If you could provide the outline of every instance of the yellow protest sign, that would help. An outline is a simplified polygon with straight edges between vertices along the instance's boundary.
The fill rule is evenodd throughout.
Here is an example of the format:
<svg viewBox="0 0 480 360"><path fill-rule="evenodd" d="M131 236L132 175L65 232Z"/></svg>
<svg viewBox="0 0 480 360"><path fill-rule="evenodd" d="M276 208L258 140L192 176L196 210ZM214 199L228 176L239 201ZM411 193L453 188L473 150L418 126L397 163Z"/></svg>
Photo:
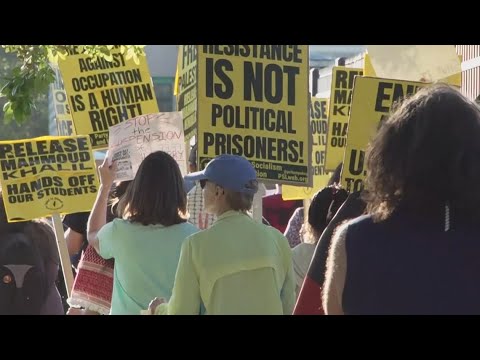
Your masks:
<svg viewBox="0 0 480 360"><path fill-rule="evenodd" d="M424 81L428 82L437 81L444 79L456 74L461 73L461 62L458 57L454 45L368 45L367 48L369 56L377 77L415 81Z"/></svg>
<svg viewBox="0 0 480 360"><path fill-rule="evenodd" d="M439 82L443 82L454 86L461 87L462 79L462 73L461 71L457 73L449 76L445 78L439 80ZM463 57L462 55L458 55L459 61L461 65Z"/></svg>
<svg viewBox="0 0 480 360"><path fill-rule="evenodd" d="M329 108L328 134L327 139L325 169L328 171L334 171L337 166L342 162L345 148L348 128L348 123L351 99L355 76L359 75L363 75L363 69L342 67L341 66L332 68L332 75L331 94Z"/></svg>
<svg viewBox="0 0 480 360"><path fill-rule="evenodd" d="M367 77L376 77L376 74L372 64L371 61L370 57L368 53L365 53L364 56L364 62L363 75Z"/></svg>
<svg viewBox="0 0 480 360"><path fill-rule="evenodd" d="M352 99L347 144L345 152L344 164L341 176L341 183L349 192L362 190L363 186L363 181L366 174L365 151L370 140L374 137L381 122L389 116L392 104L409 95L414 94L423 87L428 86L426 83L367 77L356 77ZM398 151L405 151L405 149L398 149Z"/></svg>
<svg viewBox="0 0 480 360"><path fill-rule="evenodd" d="M180 58L181 60L180 47L177 54L177 63L175 77L173 92L173 96L177 96L179 91L180 71Z"/></svg>
<svg viewBox="0 0 480 360"><path fill-rule="evenodd" d="M52 96L55 116L55 120L57 127L58 135L63 136L68 136L75 135L75 131L71 115L67 97L63 83L62 77L57 64L52 63L51 66L54 71L55 75L55 82L50 85L51 94Z"/></svg>
<svg viewBox="0 0 480 360"><path fill-rule="evenodd" d="M98 190L98 183L95 164L88 136L62 137L48 137L11 141L0 141L0 181L6 210L9 222L28 220L51 215L55 213L71 213L91 210Z"/></svg>
<svg viewBox="0 0 480 360"><path fill-rule="evenodd" d="M364 76L378 77L374 69L371 61L369 53L365 53L364 58ZM437 81L441 82L446 83L454 86L461 87L462 75L461 71L459 72ZM458 58L461 64L462 61L462 55L458 55ZM394 77L387 74L384 76L388 78L392 78Z"/></svg>
<svg viewBox="0 0 480 360"><path fill-rule="evenodd" d="M307 173L311 162L311 141L308 108L309 98L308 87L309 51L307 45L198 45L198 147L199 164L202 169L209 160L218 155L225 154L241 155L249 159L257 171L257 176L260 181L270 180L278 183L311 186L311 176Z"/></svg>
<svg viewBox="0 0 480 360"><path fill-rule="evenodd" d="M330 175L326 172L324 167L325 161L325 153L328 121L328 99L312 98L310 106L310 124L312 136L312 166L310 167L313 178L313 187L303 187L286 185L282 186L282 199L287 200L308 199L312 198L315 193L323 188L327 185Z"/></svg>
<svg viewBox="0 0 480 360"><path fill-rule="evenodd" d="M179 73L178 84L177 110L182 112L183 118L185 141L189 141L192 136L196 135L197 117L196 107L197 107L197 45L180 45L177 63L177 68Z"/></svg>
<svg viewBox="0 0 480 360"><path fill-rule="evenodd" d="M87 55L79 54L76 46L72 53L63 60L59 60L59 67L63 78L72 116L77 134L89 135L94 149L103 149L108 147L108 128L123 121L140 115L159 112L145 55L140 57L138 66L133 59L126 60L126 54L121 54L119 46L112 49L112 62L99 57L95 62Z"/></svg>

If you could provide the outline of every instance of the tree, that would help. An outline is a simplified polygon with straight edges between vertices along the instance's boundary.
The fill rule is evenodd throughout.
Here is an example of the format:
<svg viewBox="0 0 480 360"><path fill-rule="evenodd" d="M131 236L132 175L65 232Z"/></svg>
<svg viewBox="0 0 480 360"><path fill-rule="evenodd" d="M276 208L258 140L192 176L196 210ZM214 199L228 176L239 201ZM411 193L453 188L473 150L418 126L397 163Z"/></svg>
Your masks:
<svg viewBox="0 0 480 360"><path fill-rule="evenodd" d="M55 81L55 74L50 64L52 62L57 62L59 58L64 59L72 52L74 48L80 53L88 54L95 59L99 57L103 58L109 61L113 60L111 53L114 45L81 45L77 46L71 45L1 45L7 53L15 54L20 63L11 69L10 75L5 77L5 81L0 91L0 99L5 97L6 101L3 106L4 118L4 123L9 124L13 119L19 124L23 123L31 117L32 113L37 110L37 104L40 99L48 94L49 85ZM121 45L120 50L122 54L126 54L126 60L132 58L137 64L139 60L138 57L144 54L144 45Z"/></svg>
<svg viewBox="0 0 480 360"><path fill-rule="evenodd" d="M37 110L32 113L30 121L21 125L16 122L11 122L7 124L4 121L4 115L2 111L0 111L0 141L5 140L12 140L35 137L48 134L48 103L46 95L38 96L36 103ZM10 74L11 74L13 68L19 65L19 61L14 54L6 54L4 49L0 48L0 89L5 83L4 78ZM0 98L0 109L2 109L8 99L5 98Z"/></svg>

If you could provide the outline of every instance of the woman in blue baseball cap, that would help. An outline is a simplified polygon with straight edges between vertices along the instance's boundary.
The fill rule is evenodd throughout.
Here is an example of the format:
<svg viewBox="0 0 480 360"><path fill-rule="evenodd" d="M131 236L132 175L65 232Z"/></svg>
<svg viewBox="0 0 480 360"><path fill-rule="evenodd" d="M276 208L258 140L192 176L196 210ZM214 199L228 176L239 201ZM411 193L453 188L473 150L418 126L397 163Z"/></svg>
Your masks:
<svg viewBox="0 0 480 360"><path fill-rule="evenodd" d="M255 169L250 162L241 156L231 155L221 155L209 162L204 170L188 175L190 179L200 181L203 191L206 210L217 216L216 222L208 229L190 236L182 246L181 254L172 296L167 304L164 299L157 298L150 303L149 309L152 314L292 314L295 298L295 286L292 267L292 255L287 239L276 229L254 221L247 212L251 209L254 195L258 189Z"/></svg>

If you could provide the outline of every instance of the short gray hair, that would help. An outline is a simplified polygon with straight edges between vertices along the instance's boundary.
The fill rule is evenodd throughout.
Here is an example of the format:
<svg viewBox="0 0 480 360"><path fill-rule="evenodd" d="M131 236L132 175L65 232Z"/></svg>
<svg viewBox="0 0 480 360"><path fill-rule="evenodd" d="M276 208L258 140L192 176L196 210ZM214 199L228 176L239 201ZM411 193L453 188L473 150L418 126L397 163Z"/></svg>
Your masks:
<svg viewBox="0 0 480 360"><path fill-rule="evenodd" d="M254 193L250 194L232 191L225 188L226 200L228 204L232 210L241 211L245 211L243 212L249 211L252 207L254 197ZM252 190L253 189L255 194L258 190L258 183L256 180L252 180L245 186Z"/></svg>

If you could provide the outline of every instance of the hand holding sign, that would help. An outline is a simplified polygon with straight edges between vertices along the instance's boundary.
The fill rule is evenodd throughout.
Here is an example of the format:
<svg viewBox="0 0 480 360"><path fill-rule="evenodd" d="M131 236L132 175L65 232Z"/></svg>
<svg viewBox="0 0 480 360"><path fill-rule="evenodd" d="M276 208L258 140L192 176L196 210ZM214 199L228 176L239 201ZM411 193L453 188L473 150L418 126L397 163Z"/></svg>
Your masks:
<svg viewBox="0 0 480 360"><path fill-rule="evenodd" d="M115 175L117 171L117 161L113 161L110 166L109 164L109 160L106 156L103 162L98 168L98 172L101 185L106 188L110 188L112 185L115 178Z"/></svg>

